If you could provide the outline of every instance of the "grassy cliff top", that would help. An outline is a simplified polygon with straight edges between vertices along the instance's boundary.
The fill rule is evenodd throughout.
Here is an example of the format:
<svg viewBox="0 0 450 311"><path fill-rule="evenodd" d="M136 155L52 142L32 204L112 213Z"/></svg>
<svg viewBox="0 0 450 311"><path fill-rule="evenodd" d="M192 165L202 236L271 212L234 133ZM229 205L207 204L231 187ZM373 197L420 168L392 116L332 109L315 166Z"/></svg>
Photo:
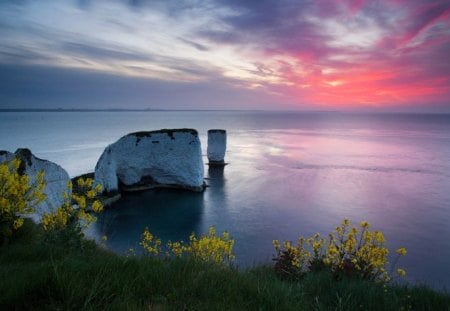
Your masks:
<svg viewBox="0 0 450 311"><path fill-rule="evenodd" d="M123 256L112 253L90 241L83 240L71 245L72 238L68 237L50 243L42 235L37 226L27 221L15 239L0 247L0 306L5 310L28 310L32 309L59 310L267 310L450 310L450 295L434 291L424 286L388 285L352 278L334 279L327 273L311 273L299 281L285 281L278 279L271 267L262 266L243 271L230 267L217 266L193 260L183 259L162 260L145 256L137 256L132 252Z"/></svg>
<svg viewBox="0 0 450 311"><path fill-rule="evenodd" d="M135 136L139 138L148 137L152 137L152 135L157 134L167 134L170 138L174 138L174 133L189 133L193 135L194 136L198 136L198 134L197 130L188 128L182 128L178 129L164 129L152 131L141 131L128 134L124 137L131 136Z"/></svg>

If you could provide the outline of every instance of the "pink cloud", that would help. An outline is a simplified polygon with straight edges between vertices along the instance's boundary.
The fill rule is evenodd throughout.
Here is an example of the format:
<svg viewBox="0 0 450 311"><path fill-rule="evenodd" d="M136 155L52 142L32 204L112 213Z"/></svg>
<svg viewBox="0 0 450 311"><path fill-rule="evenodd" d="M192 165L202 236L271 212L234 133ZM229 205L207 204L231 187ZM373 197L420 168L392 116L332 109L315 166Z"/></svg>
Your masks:
<svg viewBox="0 0 450 311"><path fill-rule="evenodd" d="M353 13L356 21L375 22L384 35L371 46L360 48L349 46L335 47L327 43L328 36L312 26L303 35L307 37L303 50L280 49L274 52L284 54L297 60L298 64L286 63L278 69L278 74L287 81L291 82L292 86L267 86L290 98L291 102L327 105L331 107L385 107L403 105L436 103L450 106L450 66L448 59L450 52L450 4L439 1L409 1L403 4L396 1L386 3L385 12L376 11L377 15L371 15L370 4L363 1L347 1L348 11ZM323 19L341 20L338 14L345 14L332 5L331 11L334 15L322 15ZM318 7L324 8L326 1L319 1ZM398 9L394 11L389 11L394 7ZM348 20L348 16L343 19Z"/></svg>
<svg viewBox="0 0 450 311"><path fill-rule="evenodd" d="M356 14L361 11L365 4L365 0L348 0L348 9L351 14Z"/></svg>
<svg viewBox="0 0 450 311"><path fill-rule="evenodd" d="M450 14L450 4L443 5L438 3L426 3L420 6L414 10L407 16L407 20L403 21L404 23L408 23L410 24L401 41L402 44L406 44L410 42L423 33L428 29L440 21L444 21L449 18Z"/></svg>

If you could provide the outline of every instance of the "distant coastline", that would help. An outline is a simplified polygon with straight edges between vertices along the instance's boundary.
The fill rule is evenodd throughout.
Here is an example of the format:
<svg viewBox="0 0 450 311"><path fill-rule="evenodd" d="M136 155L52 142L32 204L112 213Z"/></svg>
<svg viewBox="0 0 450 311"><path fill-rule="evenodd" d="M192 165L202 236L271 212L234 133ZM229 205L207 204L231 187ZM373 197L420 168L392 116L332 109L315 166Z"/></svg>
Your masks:
<svg viewBox="0 0 450 311"><path fill-rule="evenodd" d="M363 115L368 114L388 115L390 114L397 115L401 114L406 115L438 115L445 116L450 115L450 112L417 111L411 111L407 112L403 111L350 111L328 110L275 110L253 109L173 109L151 108L138 109L126 108L100 108L96 109L82 108L0 108L0 112L178 112L230 112L252 112L283 113L303 113L308 114L308 113L331 114L359 114Z"/></svg>
<svg viewBox="0 0 450 311"><path fill-rule="evenodd" d="M119 108L106 108L102 109L64 108L0 108L0 112L178 112L197 112L228 112L226 111L233 112L286 112L309 113L342 113L341 111L325 110L273 110L251 109L167 109L149 108L141 109Z"/></svg>
<svg viewBox="0 0 450 311"><path fill-rule="evenodd" d="M101 109L90 109L70 108L0 108L0 112L116 112L137 111L141 112L146 111L169 111L171 110L163 109L149 109L151 108L143 109L129 109L123 108Z"/></svg>

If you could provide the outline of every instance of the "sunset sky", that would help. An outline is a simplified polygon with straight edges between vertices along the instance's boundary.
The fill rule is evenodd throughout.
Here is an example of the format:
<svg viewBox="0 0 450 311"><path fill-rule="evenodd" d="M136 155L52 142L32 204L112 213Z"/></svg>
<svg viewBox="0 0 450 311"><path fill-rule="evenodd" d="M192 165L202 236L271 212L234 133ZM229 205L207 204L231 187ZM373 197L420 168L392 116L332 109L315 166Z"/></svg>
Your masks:
<svg viewBox="0 0 450 311"><path fill-rule="evenodd" d="M402 0L373 1L357 0L279 0L129 1L42 1L0 1L0 108L142 108L175 109L239 109L413 111L450 112L450 1Z"/></svg>

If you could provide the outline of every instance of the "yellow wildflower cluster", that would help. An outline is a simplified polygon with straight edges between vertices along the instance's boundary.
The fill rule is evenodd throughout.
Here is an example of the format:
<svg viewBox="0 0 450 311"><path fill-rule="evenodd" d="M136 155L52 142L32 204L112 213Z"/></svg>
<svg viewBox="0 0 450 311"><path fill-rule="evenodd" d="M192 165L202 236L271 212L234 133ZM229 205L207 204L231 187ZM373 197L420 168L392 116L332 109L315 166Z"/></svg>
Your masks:
<svg viewBox="0 0 450 311"><path fill-rule="evenodd" d="M273 240L272 244L277 252L279 261L277 264L277 268L279 268L283 273L288 274L293 274L298 271L300 274L311 256L311 252L305 250L305 240L302 236L298 240L296 246L289 241L283 241L282 246L278 240Z"/></svg>
<svg viewBox="0 0 450 311"><path fill-rule="evenodd" d="M59 207L52 213L45 213L42 217L42 225L44 229L44 230L48 231L57 229L61 229L65 228L68 222L69 217L68 215L72 213L68 211L74 209L69 205L65 205L61 207Z"/></svg>
<svg viewBox="0 0 450 311"><path fill-rule="evenodd" d="M169 241L167 244L167 247L172 253L175 257L182 257L183 253L187 251L187 247L184 245L183 241L179 241L173 242ZM170 254L167 255L170 256Z"/></svg>
<svg viewBox="0 0 450 311"><path fill-rule="evenodd" d="M89 209L96 213L100 213L103 209L102 203L96 199L97 194L101 193L102 189L101 185L97 185L93 188L93 180L89 178L77 178L78 193L72 193L71 197L67 193L72 192L72 183L69 181L68 188L68 192L65 193L65 202L63 206L59 207L53 212L44 214L42 218L42 224L45 231L56 230L61 230L65 228L69 225L82 226L82 225L87 226L96 219L89 211Z"/></svg>
<svg viewBox="0 0 450 311"><path fill-rule="evenodd" d="M160 254L161 250L161 239L157 238L150 232L148 228L145 228L144 232L143 232L140 244L144 249L148 253L156 256Z"/></svg>
<svg viewBox="0 0 450 311"><path fill-rule="evenodd" d="M367 221L360 222L360 229L355 227L350 228L350 222L346 220L338 227L329 236L329 241L324 260L325 264L331 267L333 272L344 272L348 274L355 273L367 279L373 279L388 280L389 276L385 268L389 251L384 245L385 241L383 234L379 231L369 231L370 225Z"/></svg>
<svg viewBox="0 0 450 311"><path fill-rule="evenodd" d="M190 237L190 242L187 246L185 252L191 255L195 259L203 261L212 262L218 264L224 264L231 263L235 258L232 252L232 249L234 245L234 240L230 239L229 232L224 231L221 236L216 235L215 227L210 227L207 235L202 235L199 239L192 233Z"/></svg>
<svg viewBox="0 0 450 311"><path fill-rule="evenodd" d="M22 226L24 221L22 217L27 214L34 212L34 208L43 201L45 200L46 196L44 193L45 187L45 181L43 172L37 174L36 178L31 184L29 176L23 174L19 174L18 170L20 166L21 160L16 158L10 161L7 161L0 164L0 236L7 237L11 236L13 232Z"/></svg>
<svg viewBox="0 0 450 311"><path fill-rule="evenodd" d="M232 252L234 241L230 236L228 232L223 232L222 235L217 235L214 227L210 227L208 233L196 238L194 232L189 238L189 243L185 245L183 241L171 242L169 241L166 245L168 252L165 254L168 256L173 255L176 257L181 257L185 256L193 258L193 259L218 264L231 264L235 257ZM149 254L158 255L161 253L161 240L153 236L147 227L142 235L142 238L140 244Z"/></svg>
<svg viewBox="0 0 450 311"><path fill-rule="evenodd" d="M346 219L331 234L330 232L328 239L321 238L319 233L307 239L302 237L299 239L297 245L293 245L289 242L284 242L282 248L278 241L272 241L278 256L274 259L276 262L275 268L277 272L293 275L310 270L314 270L318 268L326 268L332 271L336 275L357 275L366 279L388 281L390 277L386 270L388 250L384 245L385 239L381 231L369 231L370 225L367 221L362 221L359 228L350 226L350 221ZM397 250L398 257L406 255L407 250L403 247ZM399 276L403 276L407 273L402 269L397 270Z"/></svg>

